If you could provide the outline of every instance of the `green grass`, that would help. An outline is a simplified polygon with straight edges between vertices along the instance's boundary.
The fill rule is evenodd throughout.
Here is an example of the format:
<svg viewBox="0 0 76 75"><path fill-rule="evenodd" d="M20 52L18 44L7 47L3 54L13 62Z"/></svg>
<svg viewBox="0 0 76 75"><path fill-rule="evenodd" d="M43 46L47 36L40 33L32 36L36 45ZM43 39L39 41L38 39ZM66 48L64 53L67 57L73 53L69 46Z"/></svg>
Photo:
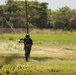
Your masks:
<svg viewBox="0 0 76 75"><path fill-rule="evenodd" d="M1 34L0 37L0 39L13 40L17 40L22 37L24 37L24 34Z"/></svg>
<svg viewBox="0 0 76 75"><path fill-rule="evenodd" d="M24 56L25 55L19 54L13 53L15 54L0 54L0 60L3 60L1 61L0 62L0 74L3 75L7 75L5 74L12 75L65 75L63 74L68 75L75 75L76 73L75 69L76 71L76 55L72 56L73 55L67 55L63 56L65 55L58 56L54 56L46 55L38 54L36 55L32 54L29 62L26 62Z"/></svg>
<svg viewBox="0 0 76 75"><path fill-rule="evenodd" d="M62 47L68 50L70 49L71 50L76 50L76 34L74 33L62 34L58 34L53 33L49 34L33 34L32 37L35 44L38 44L48 46L61 47Z"/></svg>
<svg viewBox="0 0 76 75"><path fill-rule="evenodd" d="M52 49L52 46L55 47L65 48L69 53L63 53L64 52L63 50L65 49L62 49L62 53L57 54L56 55L51 53L47 54L46 51L44 54L40 54L36 53L36 54L32 52L30 57L29 62L26 62L25 60L24 53L18 52L23 50L22 47L23 49L23 44L18 44L17 40L20 38L25 36L25 34L4 34L0 35L0 40L1 38L0 43L0 75L76 75L76 53L75 55L76 51L76 33L60 34L50 33L52 34L31 34L31 36L34 42L34 45L37 47L41 46L44 47L50 47L50 45ZM4 52L6 51L10 52L8 53ZM71 54L69 51L72 51ZM33 51L35 51L34 49Z"/></svg>
<svg viewBox="0 0 76 75"><path fill-rule="evenodd" d="M53 42L51 43L56 42L57 42L61 44L76 44L76 40L75 37L76 39L76 34L35 34L37 35L32 35L34 41L37 42L35 41L39 42L40 41L44 43L49 42Z"/></svg>
<svg viewBox="0 0 76 75"><path fill-rule="evenodd" d="M31 38L33 39L34 43L35 44L44 46L42 45L47 46L61 47L64 48L68 50L76 50L76 33L70 33L64 34L66 33L59 34L61 33L57 34L55 33L52 33L48 34L31 34ZM0 39L11 40L17 40L18 42L18 39L25 37L25 34L19 34L21 35L17 34L2 34L1 36L0 34Z"/></svg>
<svg viewBox="0 0 76 75"><path fill-rule="evenodd" d="M54 44L59 45L70 45L71 44L76 45L76 33L70 33L66 34L62 33L64 34L58 34L52 33L50 34L31 34L31 36L33 40L35 43L36 45L36 43L39 44L53 44L56 45ZM1 36L0 34L0 39L14 40L19 40L17 39L21 38L25 36L25 34L19 34L21 35L17 34L2 34Z"/></svg>

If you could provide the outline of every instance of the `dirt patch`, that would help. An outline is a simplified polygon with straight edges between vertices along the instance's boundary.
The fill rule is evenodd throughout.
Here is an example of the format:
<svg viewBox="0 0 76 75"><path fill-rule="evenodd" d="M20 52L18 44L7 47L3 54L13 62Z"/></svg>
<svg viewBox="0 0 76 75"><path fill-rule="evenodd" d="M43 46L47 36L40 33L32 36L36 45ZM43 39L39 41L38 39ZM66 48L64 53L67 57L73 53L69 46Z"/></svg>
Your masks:
<svg viewBox="0 0 76 75"><path fill-rule="evenodd" d="M76 52L76 51L66 50L61 48L51 47L46 47L33 45L32 48L32 49L31 53L34 54L47 54L54 55L58 55L61 54L59 55L64 54L75 54ZM2 51L1 49L0 53L17 53L24 54L24 51L22 46L22 50L11 50L13 51L10 50L6 51L8 50L4 50Z"/></svg>
<svg viewBox="0 0 76 75"><path fill-rule="evenodd" d="M44 47L42 46L38 47L40 46L36 47L38 46L33 46L32 51L32 53L43 54L69 54L76 53L76 51L66 50L61 48L51 47Z"/></svg>

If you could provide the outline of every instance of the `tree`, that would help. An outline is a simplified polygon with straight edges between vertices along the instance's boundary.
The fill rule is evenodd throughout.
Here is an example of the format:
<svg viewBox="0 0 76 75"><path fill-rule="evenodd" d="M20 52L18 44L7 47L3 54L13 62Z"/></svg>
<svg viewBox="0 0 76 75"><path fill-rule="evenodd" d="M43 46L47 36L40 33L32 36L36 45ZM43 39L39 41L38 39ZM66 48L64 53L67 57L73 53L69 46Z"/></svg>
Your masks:
<svg viewBox="0 0 76 75"><path fill-rule="evenodd" d="M47 14L48 10L48 6L47 8L48 3L41 3L40 6L39 10L38 10L40 15L39 22L38 20L38 25L36 25L40 28L46 28L47 27L48 19L47 21L48 17Z"/></svg>
<svg viewBox="0 0 76 75"><path fill-rule="evenodd" d="M66 7L63 7L56 11L55 14L56 27L58 27L59 29L59 27L64 29L67 28L67 29L72 31L72 26L74 18L75 20L76 15L76 11L75 10L71 10L69 7L65 6Z"/></svg>
<svg viewBox="0 0 76 75"><path fill-rule="evenodd" d="M8 0L8 2L6 4L7 8L7 12L12 13L16 13L21 10L18 4L13 0Z"/></svg>
<svg viewBox="0 0 76 75"><path fill-rule="evenodd" d="M72 10L68 7L64 7L59 10L62 12L62 18L67 22L65 23L69 26L67 26L69 30L73 31L72 30L72 23L74 19L76 16L76 11Z"/></svg>
<svg viewBox="0 0 76 75"><path fill-rule="evenodd" d="M48 3L40 3L37 1L28 1L27 4L28 2L27 8L28 18L28 22L29 26L38 27L39 28L43 28L47 27L47 21L48 23L47 19L48 17L47 16L48 6L47 8ZM8 0L6 4L7 8L7 12L10 13L15 13L24 14L25 12L25 5L23 4L26 4L22 1L20 1Z"/></svg>
<svg viewBox="0 0 76 75"><path fill-rule="evenodd" d="M53 28L57 29L55 28L59 29L63 29L64 31L64 29L71 30L72 32L72 28L76 28L76 10L74 9L70 9L70 8L66 6L58 9L58 10L53 11L50 9L48 9L48 3L44 2L41 2L41 3L36 0L32 1L28 1L27 4L28 21L28 23L29 27L44 28ZM25 6L25 2L23 1L9 0L8 0L6 4L7 5L1 6L0 7L0 13L5 13L10 14L8 13L13 14L26 14L25 9L26 11ZM13 17L9 18L8 16L7 20L9 20L12 24L13 22L13 27L26 27L25 22L26 22L25 15L24 17L12 18Z"/></svg>

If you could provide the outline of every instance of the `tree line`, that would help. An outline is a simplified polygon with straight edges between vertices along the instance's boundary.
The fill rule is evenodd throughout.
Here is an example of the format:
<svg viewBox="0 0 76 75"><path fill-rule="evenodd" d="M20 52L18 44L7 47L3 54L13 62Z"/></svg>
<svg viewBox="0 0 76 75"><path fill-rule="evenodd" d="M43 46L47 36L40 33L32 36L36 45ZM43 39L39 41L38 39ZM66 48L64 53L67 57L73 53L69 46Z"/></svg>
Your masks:
<svg viewBox="0 0 76 75"><path fill-rule="evenodd" d="M36 28L41 28L39 29L46 28L51 28L58 29L69 30L73 31L71 30L76 29L76 9L72 9L66 6L64 7L62 7L57 10L53 10L48 8L48 3L46 2L42 2L40 3L39 1L35 0L33 1L27 1L27 7L28 19L28 23L29 27ZM27 13L24 11L26 10L25 6L25 2L23 1L8 0L5 5L0 5L0 14L4 14L2 13L7 14L23 14ZM11 26L17 28L25 28L26 26L26 16L21 16L23 17L16 17L18 18L11 17L7 17L6 20L11 23ZM5 21L4 22L4 27L9 27ZM0 28L2 24L2 19L0 16Z"/></svg>

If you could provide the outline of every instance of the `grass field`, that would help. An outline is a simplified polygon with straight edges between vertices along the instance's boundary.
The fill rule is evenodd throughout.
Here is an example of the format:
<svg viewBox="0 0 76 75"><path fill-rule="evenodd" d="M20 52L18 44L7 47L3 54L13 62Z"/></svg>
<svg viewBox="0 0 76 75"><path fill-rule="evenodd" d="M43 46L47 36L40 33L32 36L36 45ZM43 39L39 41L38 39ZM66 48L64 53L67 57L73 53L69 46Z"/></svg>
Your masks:
<svg viewBox="0 0 76 75"><path fill-rule="evenodd" d="M24 37L24 34L20 35L16 34L17 35L10 34L6 34L0 35L0 40L1 38L0 43L0 75L76 75L76 41L75 37L76 39L76 35L75 33L61 34L57 34L54 33L50 34L31 34L31 36L34 42L34 44L32 48L31 56L28 63L27 61L26 63L24 55L23 44L21 43L20 45L17 41L19 38Z"/></svg>

